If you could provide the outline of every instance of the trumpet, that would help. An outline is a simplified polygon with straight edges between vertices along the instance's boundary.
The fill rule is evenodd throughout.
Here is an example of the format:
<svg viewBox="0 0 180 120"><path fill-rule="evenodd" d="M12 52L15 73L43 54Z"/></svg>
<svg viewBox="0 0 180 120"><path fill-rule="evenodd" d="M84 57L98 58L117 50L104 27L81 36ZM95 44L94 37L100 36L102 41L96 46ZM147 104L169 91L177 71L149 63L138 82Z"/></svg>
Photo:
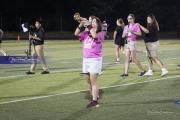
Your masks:
<svg viewBox="0 0 180 120"><path fill-rule="evenodd" d="M82 17L81 18L80 13L76 12L74 15L74 20L80 22L82 21L87 22L88 21L87 18Z"/></svg>
<svg viewBox="0 0 180 120"><path fill-rule="evenodd" d="M80 22L78 23L82 22L84 27L86 27L92 24L88 21L88 19L80 16L80 12L79 14L78 12L74 14L74 20Z"/></svg>
<svg viewBox="0 0 180 120"><path fill-rule="evenodd" d="M78 21L79 23L81 20L80 12L79 14L78 12L74 14L74 20Z"/></svg>

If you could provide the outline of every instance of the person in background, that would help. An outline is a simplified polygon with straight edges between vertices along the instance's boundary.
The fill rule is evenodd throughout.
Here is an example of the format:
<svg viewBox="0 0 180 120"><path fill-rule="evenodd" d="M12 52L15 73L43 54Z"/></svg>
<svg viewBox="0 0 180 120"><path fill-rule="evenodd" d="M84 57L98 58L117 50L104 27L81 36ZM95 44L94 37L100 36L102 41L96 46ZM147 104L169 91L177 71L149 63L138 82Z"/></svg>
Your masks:
<svg viewBox="0 0 180 120"><path fill-rule="evenodd" d="M88 20L82 21L80 21L80 23L76 29L74 35L78 37L83 44L83 59L82 72L84 75L90 87L90 91L92 95L92 98L90 102L87 106L87 108L96 107L100 106L99 105L98 101L99 97L99 91L97 83L97 79L100 72L101 72L102 62L102 44L104 40L104 32L102 32L101 26L101 22L99 18L95 17L94 19L93 17L91 24ZM85 30L81 32L81 28L86 25L89 30L87 31Z"/></svg>
<svg viewBox="0 0 180 120"><path fill-rule="evenodd" d="M33 51L32 56L35 58L40 58L41 61L43 66L43 72L42 70L41 74L49 74L50 72L49 73L48 68L44 55L44 41L45 33L40 20L36 20L35 23L35 28L36 28L33 34L33 35L28 36L34 41L32 41L33 45ZM26 71L26 74L35 74L36 62L33 62L31 65L30 69L27 73Z"/></svg>
<svg viewBox="0 0 180 120"><path fill-rule="evenodd" d="M164 75L168 74L168 70L167 70L162 62L159 58L158 53L159 44L158 35L159 29L160 31L158 23L154 15L152 14L151 14L147 16L147 26L146 28L141 25L140 26L141 30L145 33L144 40L147 52L147 56L149 65L149 70L143 75L146 76L152 76L153 74L153 62L157 64L161 69L162 73L161 71L161 76L166 76Z"/></svg>
<svg viewBox="0 0 180 120"><path fill-rule="evenodd" d="M128 25L126 25L123 31L123 33L122 37L126 39L127 43L126 41L125 48L125 60L124 67L125 65L124 72L121 76L123 77L127 77L128 75L129 62L129 58L133 59L132 60L132 62L134 62L138 67L141 71L139 75L139 76L143 76L144 75L146 71L143 68L141 64L137 58L136 53L137 49L137 45L136 40L137 42L137 37L142 35L139 24L137 23L135 23L135 16L133 14L129 14L127 18L128 21Z"/></svg>
<svg viewBox="0 0 180 120"><path fill-rule="evenodd" d="M122 38L123 30L125 25L123 19L122 18L118 18L116 22L117 26L114 32L113 37L114 42L115 46L115 50L116 58L115 63L120 63L120 51L121 49L123 53L124 52L124 48L125 42L124 38Z"/></svg>
<svg viewBox="0 0 180 120"><path fill-rule="evenodd" d="M102 24L102 31L105 33L105 37L108 38L110 37L107 35L108 27L109 26L105 20L104 20Z"/></svg>

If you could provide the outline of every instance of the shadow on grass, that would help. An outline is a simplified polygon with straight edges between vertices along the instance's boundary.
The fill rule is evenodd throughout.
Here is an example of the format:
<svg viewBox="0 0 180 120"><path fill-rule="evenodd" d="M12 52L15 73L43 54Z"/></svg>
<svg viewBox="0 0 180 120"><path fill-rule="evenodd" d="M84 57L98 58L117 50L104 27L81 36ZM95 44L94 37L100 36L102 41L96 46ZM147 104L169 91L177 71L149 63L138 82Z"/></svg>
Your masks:
<svg viewBox="0 0 180 120"><path fill-rule="evenodd" d="M85 115L89 114L92 110L93 109L89 109L86 108L79 110L62 119L60 120L77 120Z"/></svg>
<svg viewBox="0 0 180 120"><path fill-rule="evenodd" d="M122 89L121 87L122 90L120 90L124 92L121 92L121 96L123 93L123 95L127 95L131 94L136 93L136 92L141 90L149 84L148 82L140 84L131 85L127 85L127 86L123 84L128 84L132 82L132 83L141 82L147 79L148 78L139 78L140 80L137 81L138 78L133 79L123 78L121 78L121 79L114 82L109 85L112 86L120 85L120 86L114 87L112 88L114 89L106 89L106 93L109 94L110 94L113 92L111 91L119 93L117 92L121 91L118 89L121 85Z"/></svg>
<svg viewBox="0 0 180 120"><path fill-rule="evenodd" d="M85 94L84 95L84 99L87 100L92 100L92 94L91 96L90 91L85 91L81 93ZM99 89L99 99L102 99L103 98L104 90L103 89Z"/></svg>
<svg viewBox="0 0 180 120"><path fill-rule="evenodd" d="M176 100L174 99L167 99L165 100L160 100L152 101L154 100L150 101L140 101L134 102L136 101L128 102L130 101L126 102L110 102L108 103L104 102L100 103L102 104L102 107L117 107L124 106L139 105L143 105L154 104L152 105L157 104L164 104L171 103L175 103Z"/></svg>
<svg viewBox="0 0 180 120"><path fill-rule="evenodd" d="M66 81L55 86L51 86L45 89L41 92L38 94L51 93L52 92L61 90L69 87L73 85L73 84L76 85L76 83L77 83L83 79L82 77L78 77L68 80L66 80Z"/></svg>
<svg viewBox="0 0 180 120"><path fill-rule="evenodd" d="M1 80L0 81L0 85L8 84L17 82L25 80L27 80L27 77L30 78L36 77L34 76L23 76L25 77L15 78L8 78Z"/></svg>

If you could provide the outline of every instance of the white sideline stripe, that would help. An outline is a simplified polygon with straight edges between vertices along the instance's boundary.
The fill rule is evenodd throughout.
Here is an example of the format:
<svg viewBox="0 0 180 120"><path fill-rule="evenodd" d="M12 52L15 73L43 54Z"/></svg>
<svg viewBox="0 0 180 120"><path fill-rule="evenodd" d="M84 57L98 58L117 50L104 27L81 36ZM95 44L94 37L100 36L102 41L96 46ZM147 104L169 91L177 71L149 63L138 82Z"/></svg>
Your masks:
<svg viewBox="0 0 180 120"><path fill-rule="evenodd" d="M18 77L28 76L26 75L14 75L16 76L12 76L0 77L0 79L3 78L1 79L5 78L9 78Z"/></svg>
<svg viewBox="0 0 180 120"><path fill-rule="evenodd" d="M64 72L75 71L82 70L80 68L78 69L70 69L57 71L50 71L50 73L59 73ZM7 78L21 77L30 76L30 75L29 75L23 74L25 75L16 75L12 76L0 77L0 79ZM39 75L41 74L36 73L38 74L31 75L32 76Z"/></svg>
<svg viewBox="0 0 180 120"><path fill-rule="evenodd" d="M66 70L54 71L49 71L52 73L59 73L64 72L75 71L82 70L80 68L78 69L70 69ZM20 75L10 76L0 77L0 79L7 78L21 77L30 76L25 74L24 75ZM103 65L113 64L115 63L110 62L112 63L108 62L110 63L106 62L108 63L103 63ZM146 65L147 62L145 61L141 63L143 63L143 65ZM176 64L166 64L169 65L178 65ZM180 58L170 58L173 59L180 59ZM36 74L33 76L38 75L40 74ZM133 63L132 63L130 64L135 64ZM31 74L31 76L32 76L32 75Z"/></svg>
<svg viewBox="0 0 180 120"><path fill-rule="evenodd" d="M88 89L84 90L77 91L71 92L70 92L55 94L53 94L45 96L40 96L27 98L23 99L19 99L5 102L0 102L0 105L12 103L22 102L23 101L27 101L46 98L57 96L59 96L73 94L83 92L88 91ZM134 82L125 84L113 85L115 86L102 87L99 89L105 89L118 87L127 86L140 84L147 83L155 82L164 80L168 80L169 78L169 80L173 78L180 78L180 74L179 76L174 76L163 78L156 79L152 80L149 80L141 82Z"/></svg>

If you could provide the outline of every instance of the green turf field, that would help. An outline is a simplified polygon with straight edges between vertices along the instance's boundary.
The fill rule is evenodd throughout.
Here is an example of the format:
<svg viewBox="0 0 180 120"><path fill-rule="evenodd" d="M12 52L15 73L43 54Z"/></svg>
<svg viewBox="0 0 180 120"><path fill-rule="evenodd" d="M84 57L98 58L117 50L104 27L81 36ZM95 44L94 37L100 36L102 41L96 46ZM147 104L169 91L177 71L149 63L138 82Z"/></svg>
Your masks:
<svg viewBox="0 0 180 120"><path fill-rule="evenodd" d="M99 77L98 82L99 85L102 89L102 97L100 100L100 108L88 109L86 107L88 94L87 89L87 85L83 77L79 74L81 71L81 60L82 62L81 51L82 46L79 41L75 40L60 41L54 40L47 40L45 48L45 54L47 58L51 74L47 75L40 75L41 69L40 64L37 68L36 74L31 76L26 76L25 71L29 70L29 65L0 65L0 120L180 120L180 104L175 104L175 100L180 100L180 67L176 66L180 64L180 40L160 40L160 49L159 53L162 60L169 70L168 76L160 77L160 69L156 66L154 67L155 73L153 77L138 77L139 69L132 63L130 67L129 77L124 79L119 76L123 73L123 54L121 57L121 64L114 64L114 47L112 41L108 40L104 41L103 56L103 74ZM2 45L9 55L25 55L24 50L27 49L28 41L4 41ZM138 41L138 57L146 69L148 68L147 63L145 49L143 41Z"/></svg>

